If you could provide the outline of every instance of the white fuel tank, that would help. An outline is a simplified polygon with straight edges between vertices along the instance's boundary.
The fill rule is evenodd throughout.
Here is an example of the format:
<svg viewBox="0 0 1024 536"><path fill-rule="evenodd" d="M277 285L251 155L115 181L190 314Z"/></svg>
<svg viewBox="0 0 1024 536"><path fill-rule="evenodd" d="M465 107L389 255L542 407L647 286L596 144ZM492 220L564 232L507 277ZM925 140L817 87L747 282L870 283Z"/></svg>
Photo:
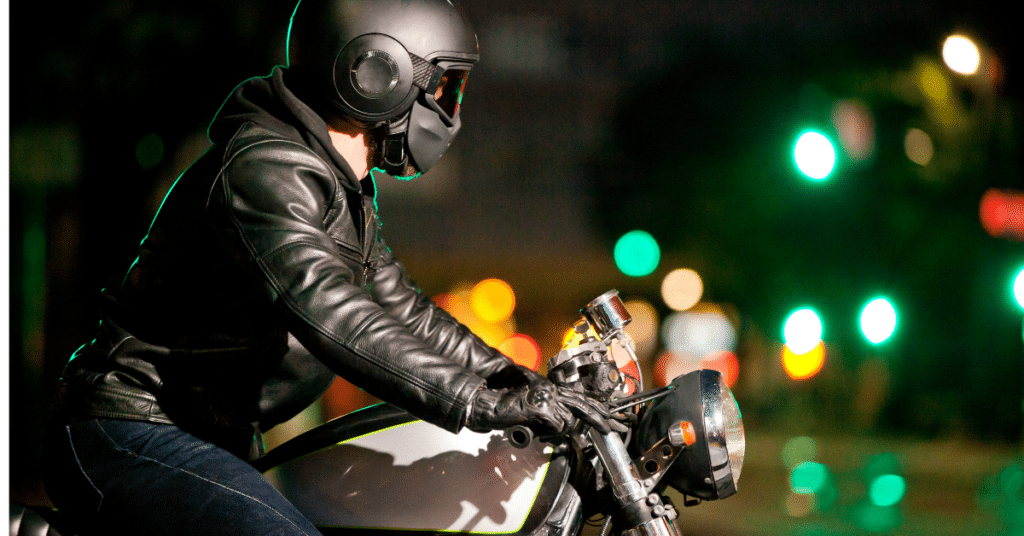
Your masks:
<svg viewBox="0 0 1024 536"><path fill-rule="evenodd" d="M271 455L281 451L268 474L286 497L317 527L336 528L461 532L500 534L527 534L545 520L566 480L565 460L552 464L552 448L536 440L525 448L514 448L499 431L483 434L464 430L457 435L430 424L415 419L391 406L379 405L336 419L272 451Z"/></svg>

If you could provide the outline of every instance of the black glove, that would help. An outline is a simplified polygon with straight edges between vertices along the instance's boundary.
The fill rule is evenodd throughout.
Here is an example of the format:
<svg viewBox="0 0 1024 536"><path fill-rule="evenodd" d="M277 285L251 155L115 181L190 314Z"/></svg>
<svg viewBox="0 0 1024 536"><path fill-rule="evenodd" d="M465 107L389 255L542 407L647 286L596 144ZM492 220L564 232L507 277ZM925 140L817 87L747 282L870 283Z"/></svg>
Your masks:
<svg viewBox="0 0 1024 536"><path fill-rule="evenodd" d="M488 379L489 386L510 385L506 387L483 389L477 392L472 400L466 424L469 429L480 432L508 428L515 425L527 425L538 437L546 437L570 432L578 417L603 433L608 433L611 429L606 418L608 412L582 394L566 389L559 389L546 378L524 367L509 367Z"/></svg>

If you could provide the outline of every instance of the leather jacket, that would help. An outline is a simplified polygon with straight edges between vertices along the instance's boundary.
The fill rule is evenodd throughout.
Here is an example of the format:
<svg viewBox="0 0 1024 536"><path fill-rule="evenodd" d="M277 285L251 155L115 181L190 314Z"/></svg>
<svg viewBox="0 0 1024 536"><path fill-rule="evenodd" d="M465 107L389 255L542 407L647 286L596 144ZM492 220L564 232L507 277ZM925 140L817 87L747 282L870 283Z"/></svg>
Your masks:
<svg viewBox="0 0 1024 536"><path fill-rule="evenodd" d="M325 123L286 87L287 70L278 66L270 76L241 83L221 108L209 131L213 146L184 172L168 193L120 288L102 292L102 318L97 338L74 353L60 382L55 407L60 415L134 419L174 424L199 431L232 428L262 431L290 418L321 396L336 374L425 420L455 432L464 424L469 398L485 385L485 379L513 362L486 344L420 292L383 240L371 175L359 181L331 144Z"/></svg>

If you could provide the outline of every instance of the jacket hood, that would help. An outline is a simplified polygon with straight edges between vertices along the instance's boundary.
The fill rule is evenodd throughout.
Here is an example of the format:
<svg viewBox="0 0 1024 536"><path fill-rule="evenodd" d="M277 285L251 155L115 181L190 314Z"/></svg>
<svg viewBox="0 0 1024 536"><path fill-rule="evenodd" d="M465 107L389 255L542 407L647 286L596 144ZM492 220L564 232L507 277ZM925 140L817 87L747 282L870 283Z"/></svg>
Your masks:
<svg viewBox="0 0 1024 536"><path fill-rule="evenodd" d="M285 85L287 69L278 65L268 76L250 78L237 86L218 111L208 129L208 135L212 143L226 143L242 125L251 122L305 145L336 170L343 186L357 192L361 192L360 182L348 164L331 143L326 122L299 98Z"/></svg>

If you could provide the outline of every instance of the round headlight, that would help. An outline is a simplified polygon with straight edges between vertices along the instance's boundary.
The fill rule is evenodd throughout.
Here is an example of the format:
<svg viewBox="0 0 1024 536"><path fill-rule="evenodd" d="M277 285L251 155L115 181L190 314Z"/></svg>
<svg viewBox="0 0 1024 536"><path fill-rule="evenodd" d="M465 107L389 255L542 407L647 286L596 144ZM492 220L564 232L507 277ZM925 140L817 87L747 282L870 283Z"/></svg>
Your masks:
<svg viewBox="0 0 1024 536"><path fill-rule="evenodd" d="M720 490L725 485L729 485L720 473L728 469L731 477L731 486L734 492L742 467L745 451L745 435L740 410L734 396L720 373L701 375L701 390L704 408L705 433L707 440L714 478ZM710 373L714 371L705 370L701 373Z"/></svg>
<svg viewBox="0 0 1024 536"><path fill-rule="evenodd" d="M663 477L663 481L686 495L706 500L715 500L730 496L736 492L745 452L745 437L741 414L735 398L719 372L712 370L698 370L678 377L672 381L673 390L666 396L658 400L648 409L638 428L634 451L640 453L645 452L667 436L670 429L679 427L679 422L689 422L693 427L696 441L682 451Z"/></svg>

